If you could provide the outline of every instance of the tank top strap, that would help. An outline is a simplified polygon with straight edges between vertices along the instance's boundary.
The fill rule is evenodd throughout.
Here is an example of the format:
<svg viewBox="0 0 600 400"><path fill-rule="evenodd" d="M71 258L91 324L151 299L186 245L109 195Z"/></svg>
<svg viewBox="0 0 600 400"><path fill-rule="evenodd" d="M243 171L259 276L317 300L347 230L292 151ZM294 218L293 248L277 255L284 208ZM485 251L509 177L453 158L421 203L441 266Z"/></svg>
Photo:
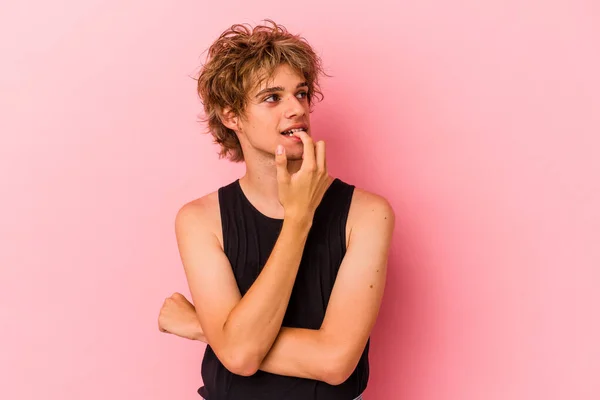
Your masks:
<svg viewBox="0 0 600 400"><path fill-rule="evenodd" d="M347 183L336 177L323 197L321 204L318 207L317 212L328 215L333 214L338 214L340 218L345 219L347 218L355 186Z"/></svg>

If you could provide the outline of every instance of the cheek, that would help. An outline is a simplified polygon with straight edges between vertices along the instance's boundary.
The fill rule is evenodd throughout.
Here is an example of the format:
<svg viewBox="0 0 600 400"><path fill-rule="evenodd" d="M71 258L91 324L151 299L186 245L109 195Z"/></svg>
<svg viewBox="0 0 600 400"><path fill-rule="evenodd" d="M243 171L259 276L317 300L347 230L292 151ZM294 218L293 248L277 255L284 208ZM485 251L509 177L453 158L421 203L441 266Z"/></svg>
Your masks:
<svg viewBox="0 0 600 400"><path fill-rule="evenodd" d="M263 131L277 131L279 124L279 118L273 113L266 113L255 120L255 127Z"/></svg>
<svg viewBox="0 0 600 400"><path fill-rule="evenodd" d="M281 117L275 109L267 107L264 108L252 110L246 121L247 132L251 138L252 141L257 141L270 140L274 137L271 134L278 132L280 125Z"/></svg>

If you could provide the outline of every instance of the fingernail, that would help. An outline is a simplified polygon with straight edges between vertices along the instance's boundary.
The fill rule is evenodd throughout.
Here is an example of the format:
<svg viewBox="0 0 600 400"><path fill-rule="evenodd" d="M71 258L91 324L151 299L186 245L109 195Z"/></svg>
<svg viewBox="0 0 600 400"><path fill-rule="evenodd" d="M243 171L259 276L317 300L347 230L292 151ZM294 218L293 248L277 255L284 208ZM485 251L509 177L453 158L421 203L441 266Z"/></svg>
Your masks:
<svg viewBox="0 0 600 400"><path fill-rule="evenodd" d="M283 154L283 147L282 145L278 145L277 147L276 154L279 155Z"/></svg>

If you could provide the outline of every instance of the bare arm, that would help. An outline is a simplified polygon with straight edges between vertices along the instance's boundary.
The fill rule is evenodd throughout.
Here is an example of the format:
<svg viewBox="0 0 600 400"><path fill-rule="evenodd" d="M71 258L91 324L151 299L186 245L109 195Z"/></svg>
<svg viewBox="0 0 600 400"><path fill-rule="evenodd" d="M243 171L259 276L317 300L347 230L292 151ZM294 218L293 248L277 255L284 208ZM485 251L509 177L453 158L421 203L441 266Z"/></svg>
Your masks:
<svg viewBox="0 0 600 400"><path fill-rule="evenodd" d="M347 252L339 270L322 326L319 330L300 329L283 327L270 351L259 368L263 371L284 375L320 380L334 385L343 383L353 372L361 356L377 317L385 285L388 255L395 220L393 211L387 202L380 198L372 197L352 230Z"/></svg>
<svg viewBox="0 0 600 400"><path fill-rule="evenodd" d="M303 162L299 171L290 177L287 168L287 161L283 152L276 157L279 198L285 213L282 229L269 258L258 277L244 296L240 295L231 267L215 233L215 227L207 223L215 210L201 204L185 205L176 217L176 233L179 249L191 294L204 335L220 360L231 371L240 375L251 375L255 373L278 335L289 300L315 210L320 202L330 182L326 169L324 142L319 142L315 145L310 137L304 131L294 133L302 139L304 146Z"/></svg>
<svg viewBox="0 0 600 400"><path fill-rule="evenodd" d="M176 233L180 252L191 294L204 335L218 357L229 370L240 375L249 375L254 374L279 332L297 272L310 224L306 222L284 221L280 235L268 260L258 277L243 298L239 291L228 260L224 253L216 236L205 227L201 212L196 205L182 208L176 219Z"/></svg>

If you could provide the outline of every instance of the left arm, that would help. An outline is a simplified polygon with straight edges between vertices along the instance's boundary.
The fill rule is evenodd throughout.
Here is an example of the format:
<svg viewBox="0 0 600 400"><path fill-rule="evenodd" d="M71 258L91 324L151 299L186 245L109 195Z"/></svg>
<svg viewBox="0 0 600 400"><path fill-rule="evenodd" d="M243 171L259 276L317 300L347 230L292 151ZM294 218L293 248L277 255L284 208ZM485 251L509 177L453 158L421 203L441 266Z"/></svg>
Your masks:
<svg viewBox="0 0 600 400"><path fill-rule="evenodd" d="M317 330L282 327L276 340L260 366L261 370L277 374L320 380L335 385L343 383L353 372L363 352L378 314L385 286L388 256L395 220L393 211L387 202L378 196L368 195L369 201L362 206L356 222L352 227L346 254L341 264L332 292L321 329Z"/></svg>

